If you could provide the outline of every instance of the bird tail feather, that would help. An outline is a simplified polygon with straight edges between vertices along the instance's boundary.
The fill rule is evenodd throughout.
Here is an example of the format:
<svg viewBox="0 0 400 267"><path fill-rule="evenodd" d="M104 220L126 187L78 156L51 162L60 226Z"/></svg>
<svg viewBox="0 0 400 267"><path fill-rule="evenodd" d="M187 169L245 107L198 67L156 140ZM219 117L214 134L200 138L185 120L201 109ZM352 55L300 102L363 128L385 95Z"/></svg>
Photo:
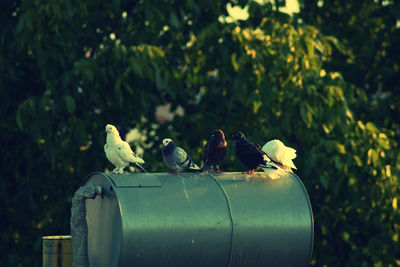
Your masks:
<svg viewBox="0 0 400 267"><path fill-rule="evenodd" d="M193 160L189 159L188 169L196 171L201 171L201 168L193 162L191 161Z"/></svg>
<svg viewBox="0 0 400 267"><path fill-rule="evenodd" d="M201 168L193 162L190 156L188 155L187 155L185 160L181 163L182 166L186 166L185 168L189 169L187 170L201 171Z"/></svg>
<svg viewBox="0 0 400 267"><path fill-rule="evenodd" d="M138 163L131 163L130 165L134 167L135 168L139 169L142 173L148 173L148 171L142 166Z"/></svg>
<svg viewBox="0 0 400 267"><path fill-rule="evenodd" d="M197 171L201 171L202 169L198 166L196 164L192 163L192 164L188 166L188 169Z"/></svg>

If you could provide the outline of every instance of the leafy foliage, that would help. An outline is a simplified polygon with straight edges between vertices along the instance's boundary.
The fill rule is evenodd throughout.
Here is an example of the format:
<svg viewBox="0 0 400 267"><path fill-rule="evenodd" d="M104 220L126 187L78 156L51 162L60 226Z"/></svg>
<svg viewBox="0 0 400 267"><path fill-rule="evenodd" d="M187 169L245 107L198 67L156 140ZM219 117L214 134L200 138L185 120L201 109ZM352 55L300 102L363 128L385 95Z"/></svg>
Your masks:
<svg viewBox="0 0 400 267"><path fill-rule="evenodd" d="M346 45L343 53L334 50L333 56L328 60L326 65L327 69L339 70L343 73L345 80L363 89L364 97L369 101L362 101L355 109L359 110L360 117L366 120L371 117L377 125L400 131L399 126L400 85L398 56L400 52L400 1L388 0L379 0L353 1L350 5L349 1L335 0L336 1L301 0L302 7L300 15L307 23L315 25L324 33L335 35Z"/></svg>
<svg viewBox="0 0 400 267"><path fill-rule="evenodd" d="M272 138L278 138L298 150L298 173L309 191L315 218L315 250L312 264L320 266L398 266L399 212L397 205L399 195L400 156L395 129L398 122L377 124L378 113L368 113L360 106L369 105L371 92L349 78L347 69L333 68L333 60L339 55L347 55L350 44L335 38L336 32L325 35L315 25L299 23L287 15L274 11L272 4L240 1L241 7L248 3L250 16L246 21L225 23L227 1L130 1L116 0L107 2L64 0L45 3L38 1L10 1L0 10L3 28L0 45L3 58L0 65L4 75L0 77L1 95L1 145L6 151L1 159L5 179L1 180L3 230L1 237L2 261L11 266L40 266L40 236L69 233L69 211L71 197L84 177L92 171L103 171L108 165L103 152L105 123L119 125L122 135L132 128L138 128L148 138L144 141L146 168L152 171L166 171L158 148L163 137L173 138L199 162L203 143L214 128L221 128L226 134L241 129L248 138L261 144ZM172 111L183 107L184 116L176 115L173 120L161 123L156 120L156 106L170 102ZM234 158L233 146L229 144L230 151L223 168L228 171L245 170Z"/></svg>

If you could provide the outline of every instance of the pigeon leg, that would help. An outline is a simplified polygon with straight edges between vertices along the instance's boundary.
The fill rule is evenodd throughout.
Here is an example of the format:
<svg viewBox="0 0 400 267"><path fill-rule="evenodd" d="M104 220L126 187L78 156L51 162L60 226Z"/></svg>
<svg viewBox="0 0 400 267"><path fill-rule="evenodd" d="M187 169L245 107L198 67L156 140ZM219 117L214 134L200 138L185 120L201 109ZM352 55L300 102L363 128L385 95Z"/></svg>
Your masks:
<svg viewBox="0 0 400 267"><path fill-rule="evenodd" d="M174 170L172 170L168 173L175 175L178 175L178 172Z"/></svg>
<svg viewBox="0 0 400 267"><path fill-rule="evenodd" d="M207 164L205 164L201 172L204 173L209 173L210 171L210 166Z"/></svg>
<svg viewBox="0 0 400 267"><path fill-rule="evenodd" d="M210 165L209 169L211 173L215 173L215 167L214 169L215 166L214 165Z"/></svg>
<svg viewBox="0 0 400 267"><path fill-rule="evenodd" d="M216 165L216 172L220 173L224 173L225 172L221 171L219 165Z"/></svg>
<svg viewBox="0 0 400 267"><path fill-rule="evenodd" d="M254 174L254 169L251 169L247 171L246 174L250 174L248 175Z"/></svg>

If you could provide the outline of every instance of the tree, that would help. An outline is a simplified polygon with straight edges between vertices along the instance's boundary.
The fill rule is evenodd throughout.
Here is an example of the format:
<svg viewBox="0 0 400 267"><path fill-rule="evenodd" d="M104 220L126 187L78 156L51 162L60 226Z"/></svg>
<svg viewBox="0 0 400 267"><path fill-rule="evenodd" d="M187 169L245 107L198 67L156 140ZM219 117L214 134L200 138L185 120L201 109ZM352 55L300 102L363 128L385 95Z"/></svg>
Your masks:
<svg viewBox="0 0 400 267"><path fill-rule="evenodd" d="M357 92L367 95L366 91L346 81L339 72L328 70L325 66L335 49L344 51L336 38L322 34L316 27L299 23L287 15L274 11L272 5L241 1L232 5L249 5L249 20L230 23L224 22L227 1L115 1L109 2L63 0L44 4L36 1L11 2L1 9L4 27L1 45L2 54L7 55L0 65L5 75L0 81L2 89L1 124L2 147L7 151L1 160L5 179L0 182L4 205L1 210L4 220L1 248L7 258L1 260L12 266L40 266L40 235L69 234L69 211L71 197L85 176L94 171L103 171L108 165L103 152L105 123L120 125L122 134L135 127L147 136L144 157L149 171L166 171L158 147L163 137L175 138L199 162L203 143L214 128L220 128L227 133L240 129L252 140L261 143L273 138L279 138L297 149L299 155L296 165L310 195L314 210L316 238L313 265L346 265L396 264L399 213L397 209L399 166L393 163L400 157L393 130L377 126L355 107L362 105L366 99L357 97ZM170 102L174 111L180 105L185 114L163 124L155 120L155 106ZM228 171L245 170L234 158L233 145L229 144L230 151L223 168Z"/></svg>
<svg viewBox="0 0 400 267"><path fill-rule="evenodd" d="M400 53L400 2L391 0L385 1L381 0L377 1L372 0L364 1L343 1L339 0L333 1L301 0L301 11L299 15L308 23L314 25L324 33L338 37L345 46L345 52L334 51L333 55L326 63L326 69L331 70L339 70L343 73L345 80L363 89L362 91L357 93L361 97L365 98L361 105L352 108L359 110L365 120L371 117L377 125L399 132L399 120L400 116L398 107L400 103L400 88L399 67L397 58Z"/></svg>

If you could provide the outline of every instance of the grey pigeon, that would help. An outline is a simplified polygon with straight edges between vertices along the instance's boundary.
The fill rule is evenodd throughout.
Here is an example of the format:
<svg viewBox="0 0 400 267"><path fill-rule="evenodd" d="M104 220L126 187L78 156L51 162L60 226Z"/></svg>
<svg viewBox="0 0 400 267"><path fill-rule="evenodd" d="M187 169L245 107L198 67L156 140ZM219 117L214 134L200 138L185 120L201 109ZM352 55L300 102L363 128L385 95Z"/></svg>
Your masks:
<svg viewBox="0 0 400 267"><path fill-rule="evenodd" d="M185 169L191 170L200 171L200 169L196 164L192 162L192 160L188 154L181 148L176 145L170 138L167 138L163 140L163 146L161 151L162 153L163 159L166 165L171 169L172 169L172 173L176 174L180 171L187 170Z"/></svg>

